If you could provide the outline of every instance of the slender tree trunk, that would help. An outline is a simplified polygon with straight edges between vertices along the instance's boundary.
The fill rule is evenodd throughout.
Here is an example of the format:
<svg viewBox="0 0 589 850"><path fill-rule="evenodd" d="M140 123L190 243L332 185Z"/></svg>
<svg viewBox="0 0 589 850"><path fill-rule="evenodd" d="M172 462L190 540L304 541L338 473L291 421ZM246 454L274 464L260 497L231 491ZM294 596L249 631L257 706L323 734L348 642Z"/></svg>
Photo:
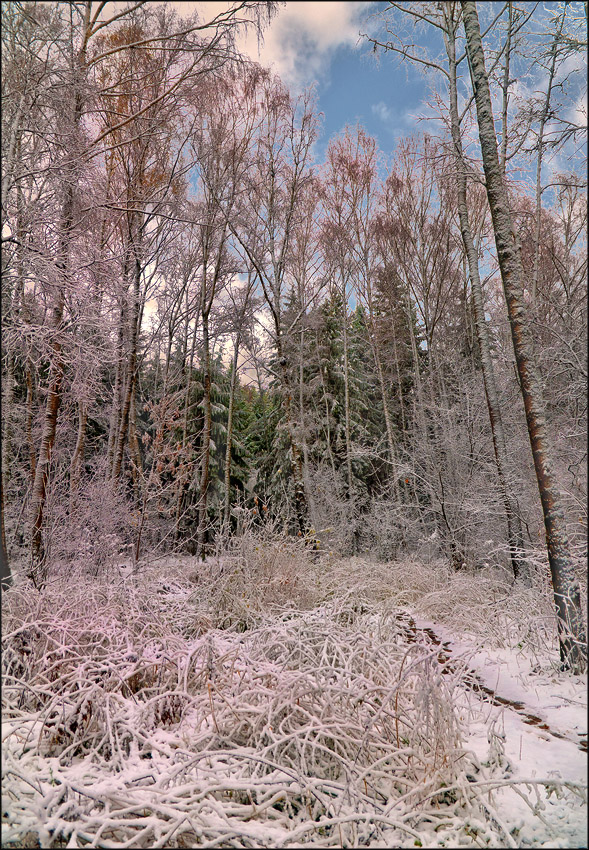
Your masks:
<svg viewBox="0 0 589 850"><path fill-rule="evenodd" d="M12 583L12 577L8 555L6 540L4 516L4 490L2 480L3 476L0 476L0 584L3 589L8 588Z"/></svg>
<svg viewBox="0 0 589 850"><path fill-rule="evenodd" d="M335 461L331 445L331 431L329 422L330 418L329 401L327 396L327 392L324 373L320 354L319 356L319 370L324 403L325 405L325 423L326 443L328 455L334 478L333 479L335 483L336 479L336 472ZM316 332L316 339L318 342L318 335Z"/></svg>
<svg viewBox="0 0 589 850"><path fill-rule="evenodd" d="M309 463L309 454L308 445L306 437L304 395L304 328L301 327L300 331L299 346L299 413L300 431L302 454L302 467L303 481L309 507L311 526L316 529L316 510L311 483Z"/></svg>
<svg viewBox="0 0 589 850"><path fill-rule="evenodd" d="M478 253L475 246L468 211L466 170L461 138L457 96L455 24L451 11L447 18L447 29L445 35L449 66L450 110L451 129L456 170L457 202L461 235L467 259L472 291L476 330L480 353L484 388L488 410L498 478L503 501L507 525L507 533L510 556L514 577L520 577L529 584L529 573L524 557L524 542L518 503L508 484L508 468L507 449L495 377L487 323L485 318L483 294L478 265ZM503 136L507 137L504 123Z"/></svg>
<svg viewBox="0 0 589 850"><path fill-rule="evenodd" d="M75 503L77 499L82 467L84 460L85 441L87 422L87 406L85 402L81 400L78 403L78 427L77 440L70 467L70 515L75 509Z"/></svg>
<svg viewBox="0 0 589 850"><path fill-rule="evenodd" d="M370 344L374 362L376 367L385 423L385 427L393 487L394 500L399 503L399 485L397 473L397 462L394 436L388 401L388 396L381 354L379 347L373 300L370 262L365 251L363 262L363 271L365 295L368 309L368 316L370 327Z"/></svg>
<svg viewBox="0 0 589 850"><path fill-rule="evenodd" d="M352 532L352 538L353 554L357 554L359 532L357 523L354 488L353 483L352 460L351 435L350 397L349 384L349 358L347 301L344 285L344 297L342 307L342 325L343 359L344 397L344 423L345 431L347 487L346 494L350 508L349 522Z"/></svg>
<svg viewBox="0 0 589 850"><path fill-rule="evenodd" d="M391 475L393 483L393 491L395 500L399 502L399 488L397 470L397 464L394 435L392 423L388 403L388 396L384 374L383 366L376 336L376 329L371 317L372 332L371 333L371 347L377 371L377 372L385 422L385 428L391 468Z"/></svg>
<svg viewBox="0 0 589 850"><path fill-rule="evenodd" d="M508 311L517 368L519 375L532 451L544 517L548 555L551 571L558 625L561 660L564 668L579 674L587 669L587 650L579 587L570 553L563 510L552 466L552 450L549 444L541 386L532 354L532 339L526 317L523 294L523 270L514 232L507 190L499 162L490 91L486 72L476 4L470 0L461 0L476 107L487 192L493 223L498 259Z"/></svg>
<svg viewBox="0 0 589 850"><path fill-rule="evenodd" d="M507 29L505 48L505 59L503 80L502 119L502 135L500 153L500 163L503 174L505 174L506 163L507 159L508 137L507 132L509 97L510 73L511 45L511 38L513 22L513 5L511 0L507 1L509 22ZM455 39L455 31L453 28L452 33L452 38ZM456 81L455 78L455 67L454 70L454 85ZM455 44L454 46L454 59L455 57ZM452 78L452 70L450 69L451 76ZM450 25L453 26L453 20Z"/></svg>
<svg viewBox="0 0 589 850"><path fill-rule="evenodd" d="M14 374L14 357L10 351L7 357L6 371L4 383L5 390L2 401L2 416L3 424L1 477L5 487L7 487L10 479L10 467L12 451L12 409L16 382Z"/></svg>
<svg viewBox="0 0 589 850"><path fill-rule="evenodd" d="M125 344L124 346L125 325L127 312L125 306L126 295L123 295L119 315L119 322L117 342L117 358L115 372L115 378L113 390L113 403L110 417L109 434L107 449L107 477L112 478L117 440L117 435L120 429L121 421L123 384L124 354ZM159 363L159 356L157 362Z"/></svg>
<svg viewBox="0 0 589 850"><path fill-rule="evenodd" d="M34 391L33 378L30 360L27 356L26 370L25 375L27 388L26 401L26 414L25 427L26 437L29 453L30 482L32 487L34 482L36 469L36 454L32 431Z"/></svg>
<svg viewBox="0 0 589 850"><path fill-rule="evenodd" d="M276 349L281 372L281 379L284 410L291 450L291 468L294 487L295 503L295 513L299 536L305 536L307 529L308 505L304 482L301 448L296 437L293 408L293 395L291 383L288 371L288 363L283 351L282 338L280 334L280 323L276 321Z"/></svg>
<svg viewBox="0 0 589 850"><path fill-rule="evenodd" d="M133 300L130 321L130 349L128 359L124 396L120 419L120 425L117 435L116 448L114 453L112 479L115 480L119 478L121 472L125 443L129 426L129 418L131 406L131 401L134 389L136 377L137 351L139 328L139 309L141 266L138 245L134 245L135 260L133 292Z"/></svg>
<svg viewBox="0 0 589 850"><path fill-rule="evenodd" d="M417 342L409 293L407 292L405 298L405 308L410 336L413 365L414 403L414 419L421 453L424 459L422 463L425 471L421 481L426 502L433 520L434 531L442 537L446 533L441 521L440 513L435 506L436 501L440 501L437 496L431 481L434 472L431 459L433 452L432 440L426 418L426 404L421 373L419 350ZM419 517L425 533L431 534L432 530L431 524L425 520L424 513L417 484L415 473L410 480L410 485L415 505L419 508Z"/></svg>
<svg viewBox="0 0 589 850"><path fill-rule="evenodd" d="M344 417L346 456L347 494L348 499L353 503L353 477L351 459L351 432L350 399L349 385L348 320L347 303L344 292L344 298L342 308L342 325L343 359L344 397Z"/></svg>
<svg viewBox="0 0 589 850"><path fill-rule="evenodd" d="M202 325L203 339L202 343L204 380L203 412L204 417L201 452L202 450L200 477L197 540L197 557L205 558L204 546L206 533L207 519L207 502L210 472L210 444L212 428L211 387L210 347L209 332L209 315L207 310L202 312ZM205 288L203 283L203 292Z"/></svg>
<svg viewBox="0 0 589 850"><path fill-rule="evenodd" d="M12 454L13 404L16 385L15 371L16 359L12 351L7 351L5 379L3 383L2 406L2 458L1 471L4 487L6 492L10 478L10 467ZM16 234L18 242L16 254L16 280L14 290L9 297L3 300L4 318L10 317L15 323L27 313L23 296L25 275L23 257L23 245L26 238L23 225L23 202L22 191L19 184L17 191L17 209ZM4 210L7 187L6 179L8 172L3 177L2 198L2 221L4 221ZM2 252L2 274L5 274L5 256ZM17 135L15 131L14 137L12 141L16 142ZM16 146L18 155L20 148L20 144ZM27 354L27 369L30 362ZM9 157L15 155L13 150Z"/></svg>
<svg viewBox="0 0 589 850"><path fill-rule="evenodd" d="M536 169L535 226L534 251L534 264L530 296L533 306L536 301L539 278L540 254L541 217L542 207L542 169L544 146L544 135L546 122L549 116L551 95L554 84L558 49L567 12L565 3L563 7L558 27L551 48L551 62L549 71L546 95L540 118L538 132L538 151Z"/></svg>
<svg viewBox="0 0 589 850"><path fill-rule="evenodd" d="M179 478L177 497L175 523L175 538L178 542L180 535L180 522L182 514L182 507L186 485L188 478L191 473L186 456L188 428L188 418L190 403L190 393L196 343L196 325L192 339L189 361L186 370L186 387L185 391L181 449L183 458L185 463L185 470ZM187 312L186 331L186 347L188 336L188 327L190 320Z"/></svg>
<svg viewBox="0 0 589 850"><path fill-rule="evenodd" d="M40 447L32 491L30 508L31 524L31 561L30 576L36 582L44 582L43 564L45 557L45 550L42 532L47 483L52 449L55 441L57 418L60 405L63 374L62 348L59 336L61 332L64 306L64 290L60 286L53 309L53 328L52 355L45 413Z"/></svg>
<svg viewBox="0 0 589 850"><path fill-rule="evenodd" d="M20 126L25 104L25 92L23 91L20 96L19 102L13 118L6 155L3 160L3 168L4 174L2 180L2 189L1 194L3 203L0 208L2 211L2 217L1 224L3 228L5 222L4 209L5 209L4 202L7 196L14 171L14 163L18 161L17 148L19 145L19 133L22 128Z"/></svg>
<svg viewBox="0 0 589 850"><path fill-rule="evenodd" d="M33 483L30 508L31 557L29 573L34 582L45 582L45 548L42 530L52 448L55 440L58 411L60 406L64 366L60 336L63 331L63 317L65 305L66 278L69 265L69 252L73 218L74 193L78 182L75 172L64 175L64 198L59 229L60 236L59 255L55 265L61 278L54 298L52 322L51 358L49 372L49 381L41 442ZM86 4L84 16L84 40L82 48L76 58L74 73L80 79L84 73L86 57L86 46L90 31L91 4ZM71 130L73 141L76 137L82 114L83 104L81 90L77 81L72 91L73 103Z"/></svg>
<svg viewBox="0 0 589 850"><path fill-rule="evenodd" d="M129 418L129 448L132 464L132 474L135 497L139 504L141 495L140 490L140 484L142 472L142 464L141 455L137 433L137 419L136 402L137 386L135 381L132 391Z"/></svg>
<svg viewBox="0 0 589 850"><path fill-rule="evenodd" d="M44 572L45 550L42 531L51 454L55 439L58 413L61 400L61 389L64 371L61 339L63 316L65 304L65 280L62 280L57 290L52 311L52 324L51 359L49 371L49 381L40 448L36 464L30 505L31 551L30 576L34 582L43 582L45 578ZM60 226L60 255L56 264L61 276L65 278L68 266L69 242L72 225L74 189L71 179L66 187ZM77 126L81 107L77 103L74 126Z"/></svg>
<svg viewBox="0 0 589 850"><path fill-rule="evenodd" d="M237 382L237 371L240 341L240 330L237 331L233 355L228 412L227 425L227 438L224 468L224 486L223 535L226 539L229 533L230 523L231 494L230 489L231 457L233 430L233 417L235 397L235 393Z"/></svg>

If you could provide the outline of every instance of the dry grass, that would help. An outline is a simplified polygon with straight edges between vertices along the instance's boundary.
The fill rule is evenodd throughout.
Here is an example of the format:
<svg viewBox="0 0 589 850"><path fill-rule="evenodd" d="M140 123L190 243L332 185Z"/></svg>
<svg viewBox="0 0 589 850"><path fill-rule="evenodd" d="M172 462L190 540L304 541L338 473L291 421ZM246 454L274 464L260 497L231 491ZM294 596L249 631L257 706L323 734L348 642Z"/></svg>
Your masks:
<svg viewBox="0 0 589 850"><path fill-rule="evenodd" d="M438 662L437 649L421 638L409 644L400 612L405 605L453 626L466 610L500 633L499 598L507 586L498 576L451 575L446 568L319 559L299 541L260 540L250 536L231 554L200 565L184 557L146 565L124 579L117 567L97 577L57 575L41 594L25 583L5 594L3 616L5 829L4 846L17 846L26 836L37 835L42 846L156 847L271 846L411 846L437 822L464 837L464 810L486 812L489 841L503 835L471 774L492 780L463 748L454 706L461 673L455 659L451 669ZM505 608L513 617L529 597L512 594Z"/></svg>

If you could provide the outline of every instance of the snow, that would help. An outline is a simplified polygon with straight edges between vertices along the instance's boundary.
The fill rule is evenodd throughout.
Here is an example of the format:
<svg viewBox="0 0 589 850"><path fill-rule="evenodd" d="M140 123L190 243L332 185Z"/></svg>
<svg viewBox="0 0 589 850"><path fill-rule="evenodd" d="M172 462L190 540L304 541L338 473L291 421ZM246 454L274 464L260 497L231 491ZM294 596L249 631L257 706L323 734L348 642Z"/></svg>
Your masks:
<svg viewBox="0 0 589 850"><path fill-rule="evenodd" d="M4 701L2 846L40 846L235 847L361 846L382 847L587 847L587 757L579 743L587 734L587 677L561 673L554 641L539 645L546 630L521 622L522 599L513 599L513 621L490 611L484 577L459 577L462 609L442 576L432 576L425 594L419 565L404 565L396 578L390 565L318 565L327 591L300 609L288 598L270 611L254 586L249 597L236 591L229 602L249 616L247 630L219 628L228 610L217 610L219 586L201 582L197 601L182 561L170 561L132 581L52 589L53 598L37 600L18 588L6 595L4 664L7 674ZM19 655L16 634L29 634L28 655ZM390 582L375 585L380 569ZM365 572L370 588L356 584ZM530 622L544 622L534 608Z"/></svg>

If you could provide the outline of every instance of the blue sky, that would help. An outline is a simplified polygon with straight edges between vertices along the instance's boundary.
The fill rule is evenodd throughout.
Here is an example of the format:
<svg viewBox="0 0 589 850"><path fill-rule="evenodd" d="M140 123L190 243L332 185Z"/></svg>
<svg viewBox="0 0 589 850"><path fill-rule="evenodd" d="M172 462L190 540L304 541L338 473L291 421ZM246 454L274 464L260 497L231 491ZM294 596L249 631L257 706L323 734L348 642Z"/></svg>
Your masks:
<svg viewBox="0 0 589 850"><path fill-rule="evenodd" d="M312 2L292 1L282 5L264 34L264 42L259 53L255 34L241 40L240 47L255 60L272 67L295 94L315 83L319 110L324 113L321 137L317 146L317 157L322 157L330 137L343 129L345 125L360 122L370 134L376 137L380 147L386 154L393 151L397 138L408 135L416 129L415 115L419 114L427 90L425 80L415 68L401 67L388 56L382 56L379 67L368 41L359 39L359 31L370 31L376 24L370 17L379 9L389 5L381 0ZM227 3L209 2L172 2L179 12L186 13L196 8L201 16L209 19Z"/></svg>
<svg viewBox="0 0 589 850"><path fill-rule="evenodd" d="M408 78L405 69L392 62L389 56L383 56L378 64L371 50L365 44L356 49L342 44L334 53L327 78L318 84L319 108L324 113L323 126L323 137L320 141L320 147L333 135L341 131L345 124L360 122L369 133L377 138L381 150L388 153L394 149L397 139L408 135L418 128L423 129L423 121L418 124L417 117L423 112L422 103L426 94L426 81L419 75L415 73Z"/></svg>
<svg viewBox="0 0 589 850"><path fill-rule="evenodd" d="M296 91L315 83L319 109L323 113L322 134L316 152L322 154L330 137L338 133L348 124L361 123L370 134L376 137L380 147L386 153L393 152L397 139L415 131L427 90L426 81L415 68L401 67L388 55L382 55L378 62L369 43L359 37L360 31L371 31L377 25L373 14L389 4L381 2L330 2L288 2L279 12L266 33L261 54L254 57L263 63L271 64L292 90Z"/></svg>
<svg viewBox="0 0 589 850"><path fill-rule="evenodd" d="M330 137L342 130L346 124L361 123L370 134L376 137L380 148L386 154L393 153L398 139L420 132L440 133L440 120L418 120L420 115L432 118L434 111L427 106L432 84L446 97L443 76L433 71L425 78L417 64L400 62L394 54L380 52L380 62L376 61L369 42L359 38L360 31L382 35L384 17L375 13L390 7L384 0L336 0L308 2L291 0L281 6L265 32L261 51L254 32L239 41L239 47L253 59L273 68L295 94L315 83L319 110L324 114L322 133L316 148L317 160L322 160ZM561 104L564 117L586 122L585 53L579 52L572 60L580 73ZM517 98L528 99L544 89L547 74L537 62L517 72L512 94L511 115ZM392 30L406 42L429 48L435 42L434 54L443 48L438 31L425 25L414 26L409 16L402 16ZM209 0L205 2L177 2L169 2L183 14L196 9L203 19L209 20L228 5L226 0ZM576 167L567 158L570 150L546 157L543 171L544 183L553 174ZM481 23L489 23L501 5L481 1L478 5ZM558 11L559 3L547 2L539 5L538 15L548 17ZM532 158L517 175L524 179L534 179ZM570 6L578 17L585 15L582 3L574 2Z"/></svg>

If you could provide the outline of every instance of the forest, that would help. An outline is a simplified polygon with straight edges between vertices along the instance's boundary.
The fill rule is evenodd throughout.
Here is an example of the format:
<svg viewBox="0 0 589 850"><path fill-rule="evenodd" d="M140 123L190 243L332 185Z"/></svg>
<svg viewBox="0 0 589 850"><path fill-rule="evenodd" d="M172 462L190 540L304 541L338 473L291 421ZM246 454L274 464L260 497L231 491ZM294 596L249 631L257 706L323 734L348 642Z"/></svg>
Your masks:
<svg viewBox="0 0 589 850"><path fill-rule="evenodd" d="M3 774L2 843L5 847L586 846L587 354L586 3L371 2L359 42L395 88L409 75L427 75L430 117L386 152L360 123L351 123L322 143L322 117L313 87L298 92L241 49L245 32L262 39L286 4L266 2L203 3L181 13L171 2L2 2L2 453L1 486Z"/></svg>

